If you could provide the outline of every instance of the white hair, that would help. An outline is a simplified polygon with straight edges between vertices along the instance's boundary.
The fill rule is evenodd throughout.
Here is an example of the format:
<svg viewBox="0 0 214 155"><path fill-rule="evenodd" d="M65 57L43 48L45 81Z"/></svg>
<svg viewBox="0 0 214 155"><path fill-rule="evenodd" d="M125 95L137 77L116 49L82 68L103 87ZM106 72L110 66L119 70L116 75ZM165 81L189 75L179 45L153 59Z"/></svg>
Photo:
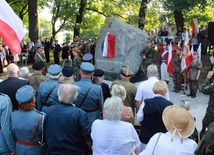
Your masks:
<svg viewBox="0 0 214 155"><path fill-rule="evenodd" d="M18 77L19 68L16 64L12 63L8 65L7 68L7 73L8 77Z"/></svg>
<svg viewBox="0 0 214 155"><path fill-rule="evenodd" d="M104 103L104 110L103 110L105 118L111 120L120 120L123 109L123 104L121 98L120 98L116 96L112 96L111 98L107 98L105 102Z"/></svg>
<svg viewBox="0 0 214 155"><path fill-rule="evenodd" d="M125 100L126 96L126 91L124 87L125 86L120 85L116 85L116 84L112 86L111 91L111 95L114 96L120 97L122 100L123 102Z"/></svg>
<svg viewBox="0 0 214 155"><path fill-rule="evenodd" d="M58 96L59 102L66 104L72 104L76 99L79 92L79 87L76 86L71 84L61 84L58 89Z"/></svg>
<svg viewBox="0 0 214 155"><path fill-rule="evenodd" d="M23 78L27 78L29 74L29 70L28 67L22 67L21 69L20 67L19 76L19 77Z"/></svg>

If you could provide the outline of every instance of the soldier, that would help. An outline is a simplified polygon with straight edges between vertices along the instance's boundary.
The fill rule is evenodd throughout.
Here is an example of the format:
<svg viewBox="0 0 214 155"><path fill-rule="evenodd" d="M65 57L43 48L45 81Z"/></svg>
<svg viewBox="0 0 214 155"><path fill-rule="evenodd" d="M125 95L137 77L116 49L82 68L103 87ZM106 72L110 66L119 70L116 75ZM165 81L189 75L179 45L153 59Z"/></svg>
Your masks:
<svg viewBox="0 0 214 155"><path fill-rule="evenodd" d="M76 82L80 80L80 71L81 59L81 55L80 57L81 53L79 49L74 49L73 52L74 59L73 60L73 64L72 64L74 72L73 75L74 81Z"/></svg>
<svg viewBox="0 0 214 155"><path fill-rule="evenodd" d="M181 55L182 57L181 52L181 48L179 45L176 50L175 56L173 60L173 65L172 69L173 71L173 78L174 88L173 92L174 92L178 93L181 87L182 79L181 72L180 74L181 70Z"/></svg>
<svg viewBox="0 0 214 155"><path fill-rule="evenodd" d="M41 61L37 61L39 62L35 62L32 66L32 68L35 72L29 77L29 84L34 88L35 92L35 97L37 97L39 86L41 82L44 82L48 80L48 78L44 75L42 73L44 69L44 63Z"/></svg>
<svg viewBox="0 0 214 155"><path fill-rule="evenodd" d="M82 60L84 62L89 62L93 64L93 55L89 53L87 53L83 55Z"/></svg>
<svg viewBox="0 0 214 155"><path fill-rule="evenodd" d="M206 113L202 121L202 129L200 133L200 137L202 137L205 132L207 127L208 127L209 123L214 122L214 103L213 105L214 101L214 90L213 77L214 73L213 71L209 71L207 75L207 77L203 83L201 87L201 90L203 94L210 95L210 96L207 109L206 108Z"/></svg>
<svg viewBox="0 0 214 155"><path fill-rule="evenodd" d="M48 108L49 107L53 105L58 103L58 99L57 92L58 88L61 84L58 79L59 79L60 75L62 69L60 65L54 64L55 65L50 65L48 69L49 78L51 78L48 81L40 83L38 92L37 101L37 110L45 112Z"/></svg>
<svg viewBox="0 0 214 155"><path fill-rule="evenodd" d="M123 100L124 105L125 105L132 108L132 109L134 113L134 109L135 105L134 107L135 96L137 88L134 84L130 82L130 79L133 74L134 76L134 74L129 67L125 66L121 68L120 77L121 80L119 80L113 81L111 86L110 89L111 91L112 86L115 85L115 84L124 86L126 90L126 97L124 101Z"/></svg>
<svg viewBox="0 0 214 155"><path fill-rule="evenodd" d="M147 41L147 45L146 49L143 50L140 54L142 58L141 70L145 73L146 73L147 69L148 66L153 63L155 64L156 60L156 51L153 49L151 40L149 40Z"/></svg>
<svg viewBox="0 0 214 155"><path fill-rule="evenodd" d="M58 42L58 40L55 40L54 43L53 48L54 46L53 54L54 52L54 63L59 65L59 55L61 51L61 47Z"/></svg>
<svg viewBox="0 0 214 155"><path fill-rule="evenodd" d="M11 117L11 128L14 138L15 136L16 142L16 154L19 155L29 154L32 155L41 155L45 154L45 147L43 135L43 125L45 114L36 110L35 109L35 102L34 91L33 87L27 85L18 89L16 93L16 99L19 103L19 110L12 112Z"/></svg>
<svg viewBox="0 0 214 155"><path fill-rule="evenodd" d="M66 83L70 84L74 83L74 81L72 77L73 73L73 67L69 66L64 66L62 70L62 72L63 78L61 79L60 80L61 83L66 84Z"/></svg>
<svg viewBox="0 0 214 155"><path fill-rule="evenodd" d="M3 155L15 155L15 142L14 138L11 133L10 123L11 124L10 118L12 110L12 104L10 99L7 95L0 93L0 127L0 154Z"/></svg>
<svg viewBox="0 0 214 155"><path fill-rule="evenodd" d="M41 45L40 44L37 48L37 50L34 58L35 62L42 61L44 64L43 74L45 75L47 73L47 69L46 65L47 67L46 63L46 59L43 53L43 51L44 47Z"/></svg>
<svg viewBox="0 0 214 155"><path fill-rule="evenodd" d="M202 67L202 63L200 59L199 61L199 54L198 52L194 52L194 58L191 62L189 67L190 69L187 74L187 78L189 81L190 94L189 94L186 96L191 96L191 98L195 98L196 97L196 93L198 88L198 82L199 80Z"/></svg>

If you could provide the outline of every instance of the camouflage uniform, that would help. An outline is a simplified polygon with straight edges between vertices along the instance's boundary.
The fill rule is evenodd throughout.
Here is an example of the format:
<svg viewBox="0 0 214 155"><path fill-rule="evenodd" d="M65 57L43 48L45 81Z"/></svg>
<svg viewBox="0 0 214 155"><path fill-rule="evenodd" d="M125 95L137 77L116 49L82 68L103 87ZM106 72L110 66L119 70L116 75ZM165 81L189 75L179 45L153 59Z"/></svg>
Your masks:
<svg viewBox="0 0 214 155"><path fill-rule="evenodd" d="M155 64L157 56L156 55L156 51L151 47L152 48L146 47L147 48L143 50L140 54L140 55L142 58L141 70L145 73L146 73L147 69L148 66L153 63ZM146 58L147 59L144 59L144 55Z"/></svg>
<svg viewBox="0 0 214 155"><path fill-rule="evenodd" d="M75 82L79 81L80 79L80 74L79 76L81 61L81 57L79 55L75 55L74 57L72 66L74 70L73 77Z"/></svg>
<svg viewBox="0 0 214 155"><path fill-rule="evenodd" d="M211 80L207 78L203 83L201 87L201 90L203 94L210 95L209 101L208 103L208 107L207 107L205 115L202 121L202 126L201 135L203 135L206 128L209 124L209 123L214 122L214 85L213 80Z"/></svg>
<svg viewBox="0 0 214 155"><path fill-rule="evenodd" d="M190 93L191 94L193 95L196 94L198 87L198 80L196 80L197 75L199 70L203 69L202 68L202 62L199 60L193 60L190 64L189 68L191 69L188 71L187 77L189 81Z"/></svg>
<svg viewBox="0 0 214 155"><path fill-rule="evenodd" d="M180 71L181 73L181 61L180 54L176 54L173 60L173 65L172 69L173 71L173 78L174 88L177 93L179 90L180 90L182 81L182 77Z"/></svg>

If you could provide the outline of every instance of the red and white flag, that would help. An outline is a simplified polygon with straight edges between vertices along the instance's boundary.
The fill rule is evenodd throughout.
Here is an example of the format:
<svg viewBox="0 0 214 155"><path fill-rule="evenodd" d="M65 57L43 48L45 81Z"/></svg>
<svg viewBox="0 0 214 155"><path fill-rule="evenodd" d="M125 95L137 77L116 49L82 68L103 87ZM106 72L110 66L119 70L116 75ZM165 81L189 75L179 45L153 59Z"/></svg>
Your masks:
<svg viewBox="0 0 214 155"><path fill-rule="evenodd" d="M171 42L170 43L170 44L168 48L168 54L167 67L167 72L171 74L173 74L172 68L173 64L172 59L172 52L173 50Z"/></svg>
<svg viewBox="0 0 214 155"><path fill-rule="evenodd" d="M102 55L103 57L114 58L115 56L115 35L108 32L105 37L104 42L104 46Z"/></svg>
<svg viewBox="0 0 214 155"><path fill-rule="evenodd" d="M5 0L1 0L0 9L0 36L11 51L15 53L20 54L21 50L21 46L20 46L22 38L24 37L25 33L24 29L22 27L22 23L21 19L17 16L9 5Z"/></svg>
<svg viewBox="0 0 214 155"><path fill-rule="evenodd" d="M190 53L189 48L188 46L185 46L183 50L184 50L182 55L181 66L181 72L184 72L189 66L193 58L194 58L192 54Z"/></svg>
<svg viewBox="0 0 214 155"><path fill-rule="evenodd" d="M191 52L192 56L194 53L194 49L192 48L194 48L192 44L191 46Z"/></svg>
<svg viewBox="0 0 214 155"><path fill-rule="evenodd" d="M197 51L199 55L199 60L201 60L201 42L198 47Z"/></svg>

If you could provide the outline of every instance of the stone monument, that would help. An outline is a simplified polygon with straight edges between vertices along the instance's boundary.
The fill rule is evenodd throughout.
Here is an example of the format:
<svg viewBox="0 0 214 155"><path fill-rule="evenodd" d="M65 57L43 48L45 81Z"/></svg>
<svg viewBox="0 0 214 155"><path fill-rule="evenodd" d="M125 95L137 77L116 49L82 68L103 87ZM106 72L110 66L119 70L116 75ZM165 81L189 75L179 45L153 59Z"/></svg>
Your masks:
<svg viewBox="0 0 214 155"><path fill-rule="evenodd" d="M118 76L120 72L121 67L124 66L129 66L134 73L137 73L139 69L141 62L141 58L140 53L146 46L148 35L145 31L128 24L114 17L111 17L106 25L101 32L99 38L95 51L95 67L98 69L102 69L105 73L105 75L106 79L111 80L115 80ZM115 35L116 39L115 40L115 57L113 58L102 57L103 48L103 44L105 39L105 37L108 32Z"/></svg>

